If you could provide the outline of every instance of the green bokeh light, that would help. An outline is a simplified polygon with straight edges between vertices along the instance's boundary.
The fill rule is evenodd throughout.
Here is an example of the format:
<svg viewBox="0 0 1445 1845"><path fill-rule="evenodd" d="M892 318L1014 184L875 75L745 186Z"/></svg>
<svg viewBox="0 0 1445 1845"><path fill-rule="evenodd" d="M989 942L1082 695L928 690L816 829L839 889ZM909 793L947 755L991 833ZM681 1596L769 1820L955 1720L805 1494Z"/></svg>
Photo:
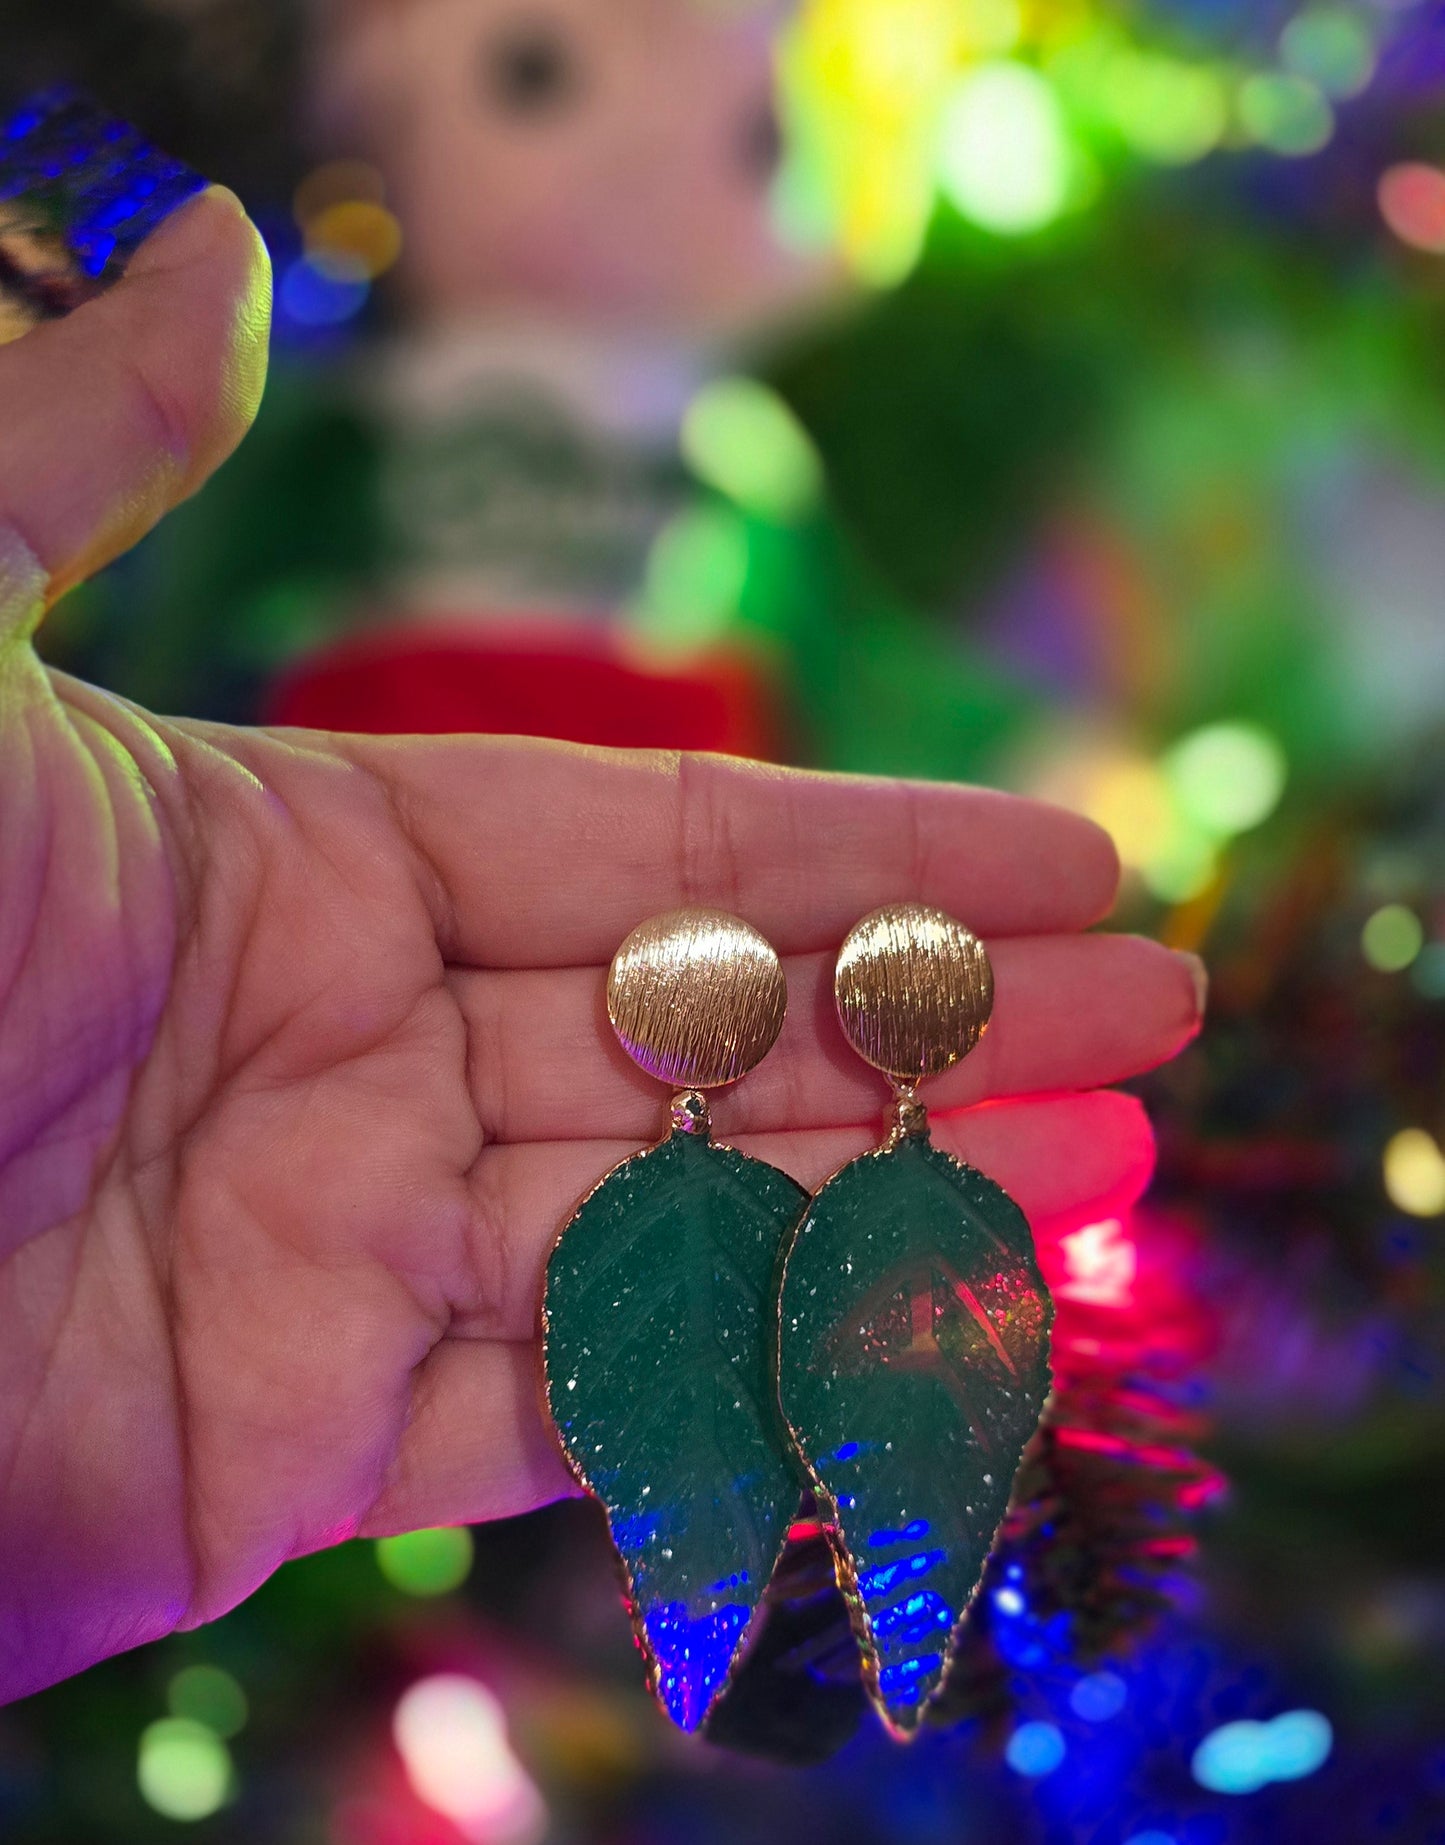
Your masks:
<svg viewBox="0 0 1445 1845"><path fill-rule="evenodd" d="M1032 67L1008 59L981 65L963 80L945 106L941 130L939 172L944 191L964 216L984 228L1007 236L1037 231L1057 218L1067 203L1071 162L1068 136L1056 93L1050 83Z"/></svg>
<svg viewBox="0 0 1445 1845"><path fill-rule="evenodd" d="M822 493L822 468L812 442L785 401L760 381L730 376L705 385L688 408L682 428L682 451L697 477L746 509L787 522L816 506Z"/></svg>
<svg viewBox="0 0 1445 1845"><path fill-rule="evenodd" d="M1369 23L1357 12L1344 6L1322 5L1301 11L1284 27L1280 41L1282 60L1292 72L1313 82L1330 95L1343 98L1358 94L1368 86L1376 66L1375 42Z"/></svg>
<svg viewBox="0 0 1445 1845"><path fill-rule="evenodd" d="M1283 73L1259 73L1246 79L1238 93L1239 122L1252 139L1277 154L1300 157L1317 152L1328 143L1334 128L1333 110L1316 84L1301 76Z"/></svg>
<svg viewBox="0 0 1445 1845"><path fill-rule="evenodd" d="M1399 972L1410 966L1419 954L1424 943L1424 929L1417 915L1405 905L1393 903L1381 907L1368 918L1361 932L1361 948L1365 959L1372 968L1382 972Z"/></svg>
<svg viewBox="0 0 1445 1845"><path fill-rule="evenodd" d="M1200 159L1218 144L1228 123L1228 97L1222 78L1214 69L1140 51L1123 50L1108 60L1099 84L1108 114L1119 131L1140 154L1162 164L1185 164Z"/></svg>
<svg viewBox="0 0 1445 1845"><path fill-rule="evenodd" d="M750 567L747 529L739 514L724 505L698 505L677 514L660 532L649 554L642 594L629 613L632 635L648 649L658 654L687 655L715 644L727 630L737 612Z"/></svg>
<svg viewBox="0 0 1445 1845"><path fill-rule="evenodd" d="M244 1727L248 1716L248 1703L243 1689L231 1674L214 1665L197 1664L181 1669L169 1683L167 1700L171 1715L202 1724L223 1739L232 1737Z"/></svg>
<svg viewBox="0 0 1445 1845"><path fill-rule="evenodd" d="M394 1587L409 1595L422 1597L439 1596L455 1590L468 1578L475 1549L470 1531L464 1527L447 1527L420 1530L376 1540L376 1557L379 1570Z"/></svg>
<svg viewBox="0 0 1445 1845"><path fill-rule="evenodd" d="M226 1744L208 1727L187 1717L167 1717L153 1722L141 1733L136 1776L142 1797L156 1812L176 1821L197 1821L213 1815L227 1801L233 1786L232 1763Z"/></svg>
<svg viewBox="0 0 1445 1845"><path fill-rule="evenodd" d="M1258 726L1237 722L1222 722L1199 728L1176 743L1160 763L1167 783L1184 816L1213 838L1227 838L1258 826L1278 805L1288 773L1283 751L1274 737Z"/></svg>

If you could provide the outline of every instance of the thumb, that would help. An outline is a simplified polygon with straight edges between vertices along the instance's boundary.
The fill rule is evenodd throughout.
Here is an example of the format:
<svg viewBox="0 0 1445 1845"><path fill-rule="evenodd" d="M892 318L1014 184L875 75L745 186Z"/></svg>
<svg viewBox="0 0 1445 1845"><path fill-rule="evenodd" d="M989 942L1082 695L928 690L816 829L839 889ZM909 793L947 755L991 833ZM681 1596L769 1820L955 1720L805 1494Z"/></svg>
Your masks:
<svg viewBox="0 0 1445 1845"><path fill-rule="evenodd" d="M120 283L63 319L42 324L0 351L0 633L32 625L47 604L136 542L174 505L192 493L236 446L255 415L265 380L271 275L264 247L235 195L214 186L186 203L139 247Z"/></svg>

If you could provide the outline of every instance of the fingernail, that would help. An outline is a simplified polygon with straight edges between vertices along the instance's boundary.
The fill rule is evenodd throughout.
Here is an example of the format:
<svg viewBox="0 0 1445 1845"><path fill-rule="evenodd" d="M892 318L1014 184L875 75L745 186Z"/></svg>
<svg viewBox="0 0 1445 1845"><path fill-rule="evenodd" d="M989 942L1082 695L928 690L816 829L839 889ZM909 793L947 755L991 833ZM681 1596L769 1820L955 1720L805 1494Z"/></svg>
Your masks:
<svg viewBox="0 0 1445 1845"><path fill-rule="evenodd" d="M201 175L150 145L138 131L74 90L51 90L29 100L0 124L0 340L37 321L62 316L119 278L130 255L163 219L206 184Z"/></svg>
<svg viewBox="0 0 1445 1845"><path fill-rule="evenodd" d="M1195 953L1184 951L1178 951L1180 960L1186 965L1194 986L1197 1014L1202 1017L1206 1009L1209 986L1209 975L1205 962Z"/></svg>

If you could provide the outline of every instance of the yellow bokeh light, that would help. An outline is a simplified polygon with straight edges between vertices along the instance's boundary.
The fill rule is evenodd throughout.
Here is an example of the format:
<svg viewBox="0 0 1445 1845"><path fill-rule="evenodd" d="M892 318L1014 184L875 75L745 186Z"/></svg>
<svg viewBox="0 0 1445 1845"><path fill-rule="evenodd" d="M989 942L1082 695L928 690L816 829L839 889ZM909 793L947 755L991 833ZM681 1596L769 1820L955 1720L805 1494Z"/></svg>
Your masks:
<svg viewBox="0 0 1445 1845"><path fill-rule="evenodd" d="M1026 777L1029 793L1079 811L1103 827L1114 840L1124 867L1139 878L1150 894L1164 903L1184 903L1206 891L1219 872L1217 840L1183 811L1162 767L1145 756L1113 745L1094 742L1076 746Z"/></svg>
<svg viewBox="0 0 1445 1845"><path fill-rule="evenodd" d="M398 220L386 207L374 201L350 200L328 206L306 221L305 238L308 257L323 270L334 263L347 274L375 280L395 263L402 248L402 233Z"/></svg>
<svg viewBox="0 0 1445 1845"><path fill-rule="evenodd" d="M1411 1127L1399 1131L1388 1142L1383 1154L1383 1179L1387 1195L1398 1208L1413 1215L1428 1217L1445 1212L1445 1157L1433 1136L1423 1128Z"/></svg>
<svg viewBox="0 0 1445 1845"><path fill-rule="evenodd" d="M1023 38L1025 26L1024 12L1019 0L962 0L961 13L963 34L970 53L996 55L1014 50Z"/></svg>
<svg viewBox="0 0 1445 1845"><path fill-rule="evenodd" d="M1167 846L1174 830L1175 812L1166 784L1157 767L1142 758L1124 758L1102 765L1091 778L1084 797L1084 811L1113 836L1124 864L1135 868Z"/></svg>

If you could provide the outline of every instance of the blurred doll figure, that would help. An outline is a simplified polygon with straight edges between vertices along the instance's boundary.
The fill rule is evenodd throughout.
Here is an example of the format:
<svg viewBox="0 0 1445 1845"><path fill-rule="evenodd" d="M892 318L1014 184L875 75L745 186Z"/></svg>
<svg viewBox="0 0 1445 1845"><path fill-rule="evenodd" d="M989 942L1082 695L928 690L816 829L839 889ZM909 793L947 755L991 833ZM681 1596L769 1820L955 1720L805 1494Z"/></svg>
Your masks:
<svg viewBox="0 0 1445 1845"><path fill-rule="evenodd" d="M377 169L404 239L394 278L404 332L361 370L381 434L378 493L387 567L349 636L294 666L274 691L275 722L379 731L502 730L613 744L689 746L768 755L779 746L762 668L739 650L654 672L628 644L622 614L639 593L652 540L689 496L677 438L686 403L729 342L778 320L825 285L821 265L785 250L770 226L769 196L780 152L771 56L779 8L712 0L318 0L314 87L327 142Z"/></svg>

